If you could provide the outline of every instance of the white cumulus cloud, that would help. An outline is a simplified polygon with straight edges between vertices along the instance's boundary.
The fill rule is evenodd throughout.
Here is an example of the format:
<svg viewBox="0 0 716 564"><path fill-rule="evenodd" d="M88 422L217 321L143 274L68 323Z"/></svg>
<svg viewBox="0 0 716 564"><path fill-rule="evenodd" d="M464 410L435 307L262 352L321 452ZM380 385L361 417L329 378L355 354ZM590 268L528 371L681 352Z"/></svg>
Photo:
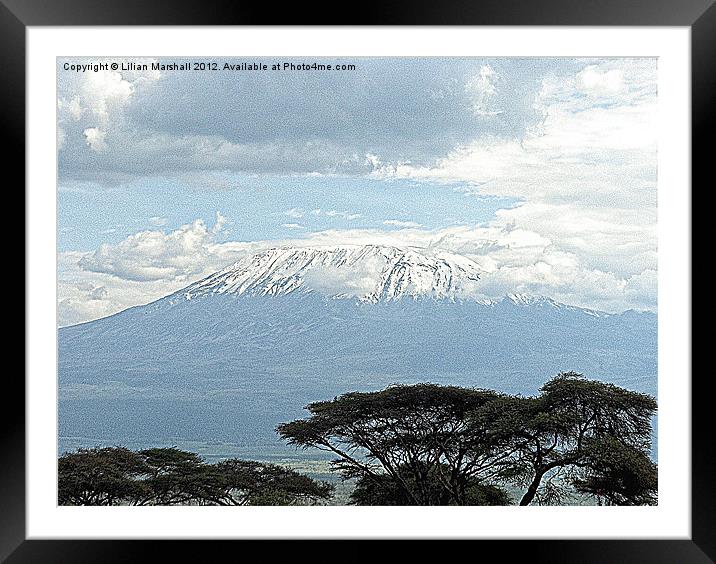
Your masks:
<svg viewBox="0 0 716 564"><path fill-rule="evenodd" d="M375 291L377 284L386 265L385 261L375 258L362 261L358 264L338 268L330 266L317 267L307 271L303 277L308 286L320 293L331 296L338 295L349 297L360 297Z"/></svg>
<svg viewBox="0 0 716 564"><path fill-rule="evenodd" d="M624 81L623 72L618 69L604 70L600 69L598 65L590 65L578 73L576 77L576 85L579 90L588 94L605 95L616 94L623 90L624 86Z"/></svg>
<svg viewBox="0 0 716 564"><path fill-rule="evenodd" d="M500 75L488 64L481 66L478 74L467 81L465 85L466 92L470 95L472 104L472 111L479 116L489 116L501 114L502 110L494 105L497 98L497 90L496 85Z"/></svg>
<svg viewBox="0 0 716 564"><path fill-rule="evenodd" d="M106 136L106 132L96 127L92 127L84 130L83 133L87 145L94 151L99 152L103 151L108 147L105 140Z"/></svg>
<svg viewBox="0 0 716 564"><path fill-rule="evenodd" d="M193 275L200 274L213 267L217 268L226 262L231 256L231 252L224 252L232 246L223 246L216 243L215 238L225 227L227 219L218 212L214 226L209 228L202 219L198 219L175 230L168 233L158 230L147 230L131 235L116 245L103 244L97 250L82 257L78 262L81 269L88 271L113 275L122 279L136 281L171 280L185 280Z"/></svg>

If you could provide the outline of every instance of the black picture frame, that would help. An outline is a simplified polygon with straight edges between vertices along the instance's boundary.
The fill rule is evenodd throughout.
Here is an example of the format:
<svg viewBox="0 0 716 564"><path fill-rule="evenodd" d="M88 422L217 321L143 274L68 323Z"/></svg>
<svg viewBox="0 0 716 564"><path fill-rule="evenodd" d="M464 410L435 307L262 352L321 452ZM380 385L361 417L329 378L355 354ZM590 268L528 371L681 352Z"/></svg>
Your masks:
<svg viewBox="0 0 716 564"><path fill-rule="evenodd" d="M2 81L0 115L7 148L0 152L6 179L7 192L25 183L25 48L26 26L166 25L469 25L682 26L691 28L692 68L692 186L707 180L707 162L712 159L707 138L714 126L712 102L716 85L716 0L511 0L447 1L419 4L403 0L391 0L353 8L349 5L325 4L284 4L280 9L271 3L218 0L161 2L157 0L0 0L0 76ZM690 540L540 540L464 541L482 543L478 550L495 549L511 559L529 558L531 562L589 563L594 562L704 563L716 561L716 497L712 418L710 413L709 374L694 372L691 382L692 394L692 532ZM114 562L165 561L177 551L181 557L206 561L215 550L235 550L235 541L145 541L25 540L25 452L24 381L12 370L6 370L4 381L5 399L1 415L2 464L0 468L0 559L10 563L31 562ZM345 546L331 548L332 540L319 548L322 554L346 555ZM300 542L305 545L313 541L282 541L281 546ZM690 374L668 375L689 381ZM301 546L302 554L310 554L311 546ZM33 296L25 294L25 305Z"/></svg>

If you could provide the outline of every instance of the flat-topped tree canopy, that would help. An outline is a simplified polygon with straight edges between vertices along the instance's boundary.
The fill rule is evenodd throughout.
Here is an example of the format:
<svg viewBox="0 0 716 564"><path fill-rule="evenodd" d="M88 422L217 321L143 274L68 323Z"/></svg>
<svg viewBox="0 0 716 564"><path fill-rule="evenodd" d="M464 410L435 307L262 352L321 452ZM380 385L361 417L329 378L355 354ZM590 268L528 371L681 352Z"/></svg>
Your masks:
<svg viewBox="0 0 716 564"><path fill-rule="evenodd" d="M498 487L509 484L524 491L518 503L562 503L575 493L595 497L598 502L623 505L655 503L657 466L648 458L651 445L651 418L657 409L655 398L568 372L558 375L542 387L539 395L532 397L513 396L488 390L431 384L395 385L378 392L353 392L307 405L310 417L277 426L277 432L292 445L331 451L339 457L333 464L344 476L359 478L357 502L377 502L380 492L388 492L390 500L419 505L444 504L488 504L509 498L478 487Z"/></svg>

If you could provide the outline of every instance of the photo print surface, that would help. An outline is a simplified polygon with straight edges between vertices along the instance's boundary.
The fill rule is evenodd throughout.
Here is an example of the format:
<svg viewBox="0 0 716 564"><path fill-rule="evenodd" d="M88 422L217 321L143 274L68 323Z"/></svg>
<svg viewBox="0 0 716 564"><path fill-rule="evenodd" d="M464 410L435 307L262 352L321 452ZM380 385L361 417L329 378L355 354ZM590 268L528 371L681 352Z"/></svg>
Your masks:
<svg viewBox="0 0 716 564"><path fill-rule="evenodd" d="M64 505L650 505L657 504L657 60L653 58L57 58L58 226L59 504Z"/></svg>

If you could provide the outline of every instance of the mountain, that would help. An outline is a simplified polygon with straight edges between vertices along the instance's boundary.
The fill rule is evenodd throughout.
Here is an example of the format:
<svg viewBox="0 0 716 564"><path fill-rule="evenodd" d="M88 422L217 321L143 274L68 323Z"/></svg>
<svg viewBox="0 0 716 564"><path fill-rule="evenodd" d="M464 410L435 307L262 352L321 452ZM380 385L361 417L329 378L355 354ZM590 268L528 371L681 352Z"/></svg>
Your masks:
<svg viewBox="0 0 716 564"><path fill-rule="evenodd" d="M464 257L442 251L429 252L385 246L350 246L306 248L274 248L246 258L183 290L177 294L189 299L211 294L266 296L283 296L295 293L323 292L335 298L355 297L364 302L394 301L406 297L418 298L427 296L437 299L454 299L466 291L470 284L479 280L479 269L474 262Z"/></svg>
<svg viewBox="0 0 716 564"><path fill-rule="evenodd" d="M656 394L657 319L655 314L630 311L616 315L564 305L547 298L513 295L497 300L477 299L481 274L477 265L467 258L445 252L378 246L329 247L271 249L244 259L165 298L99 320L59 329L60 435L89 443L130 441L157 444L175 440L219 440L248 445L275 444L275 425L304 415L303 405L348 391L379 389L392 383L431 382L492 388L512 393L534 394L541 384L560 371L572 370L626 387Z"/></svg>

